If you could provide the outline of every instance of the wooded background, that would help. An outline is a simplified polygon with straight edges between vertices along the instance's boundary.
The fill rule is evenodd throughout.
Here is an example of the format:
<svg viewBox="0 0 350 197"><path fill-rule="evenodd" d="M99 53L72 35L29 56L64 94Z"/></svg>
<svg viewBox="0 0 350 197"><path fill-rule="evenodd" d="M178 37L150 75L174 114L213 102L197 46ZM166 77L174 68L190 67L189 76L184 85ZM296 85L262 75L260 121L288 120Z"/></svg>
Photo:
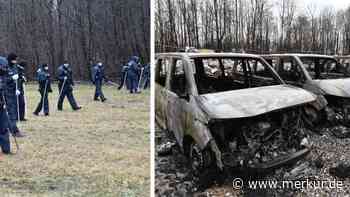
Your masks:
<svg viewBox="0 0 350 197"><path fill-rule="evenodd" d="M319 7L315 4L305 5L297 6L296 0L156 0L156 46L156 51L161 52L172 51L189 46L227 51L258 53L291 52L310 52L326 54L350 54L350 8L337 11L330 7Z"/></svg>
<svg viewBox="0 0 350 197"><path fill-rule="evenodd" d="M121 64L128 60L130 56L137 55L141 57L143 62L148 62L150 58L150 0L0 0L0 56L6 56L11 52L16 53L20 59L26 61L29 65L26 71L29 78L33 77L38 64L47 63L51 65L51 71L54 75L57 68L64 60L68 60L73 67L74 74L77 79L89 79L89 66L96 61L102 61L106 66L106 74L115 80L120 74Z"/></svg>

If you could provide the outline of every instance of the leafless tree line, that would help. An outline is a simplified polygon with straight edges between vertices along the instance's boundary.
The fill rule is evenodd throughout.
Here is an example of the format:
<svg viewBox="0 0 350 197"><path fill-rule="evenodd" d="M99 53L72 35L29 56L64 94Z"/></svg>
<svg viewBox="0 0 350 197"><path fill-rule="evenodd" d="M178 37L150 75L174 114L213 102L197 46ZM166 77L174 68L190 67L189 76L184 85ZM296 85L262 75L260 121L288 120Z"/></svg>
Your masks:
<svg viewBox="0 0 350 197"><path fill-rule="evenodd" d="M350 54L350 7L344 10L336 11L330 7L320 8L315 4L305 5L305 9L297 12L296 0L281 0L277 1L269 0L156 0L156 12L155 16L156 26L156 52L172 51L189 46L227 51L242 51L258 53L285 52L285 51L296 52L314 52L326 54Z"/></svg>
<svg viewBox="0 0 350 197"><path fill-rule="evenodd" d="M36 67L39 63L47 63L53 66L52 72L54 73L58 65L63 63L64 60L68 60L72 66L77 79L89 79L89 69L88 65L99 60L105 63L108 76L117 77L121 69L120 64L124 62L132 55L139 55L145 63L149 61L150 45L150 4L149 0L0 0L0 55L5 55L11 52L15 52L22 59L28 62L28 66L27 70L29 77L33 77Z"/></svg>

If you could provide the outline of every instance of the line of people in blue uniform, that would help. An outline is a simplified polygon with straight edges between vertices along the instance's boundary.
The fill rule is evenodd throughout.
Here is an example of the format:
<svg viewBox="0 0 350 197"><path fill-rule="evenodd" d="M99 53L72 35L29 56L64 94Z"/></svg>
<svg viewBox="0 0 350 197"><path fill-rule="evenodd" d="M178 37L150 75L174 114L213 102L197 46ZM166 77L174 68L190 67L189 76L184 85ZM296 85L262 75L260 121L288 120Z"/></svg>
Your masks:
<svg viewBox="0 0 350 197"><path fill-rule="evenodd" d="M142 65L140 63L140 58L134 55L126 65L122 66L122 74L121 83L118 89L122 89L122 88L125 84L128 90L129 90L131 94L134 93L138 93L140 92L140 88L143 86L144 89L148 88L150 84L150 64Z"/></svg>
<svg viewBox="0 0 350 197"><path fill-rule="evenodd" d="M6 154L10 153L10 146L9 133L15 137L25 137L24 133L20 131L17 125L17 121L26 121L25 116L25 108L26 103L25 98L25 86L26 78L24 74L24 70L26 66L25 62L18 63L16 54L10 53L7 58L0 57L0 145L2 152ZM144 88L148 88L150 81L150 65L141 66L139 58L137 56L133 56L127 64L128 65L123 66L121 83L118 89L121 89L125 82L130 93L138 93L139 91L141 80L144 84ZM57 104L57 109L62 112L64 99L67 98L73 110L80 110L81 108L77 103L73 94L74 84L72 68L66 60L64 63L58 67L57 73L59 96ZM33 114L37 116L42 112L47 116L49 115L49 95L52 91L51 84L51 78L48 64L41 64L36 73L36 78L39 85L40 100ZM95 86L94 100L96 101L100 100L104 102L107 100L104 95L102 89L103 81L111 83L105 75L103 62L99 62L92 66L92 81Z"/></svg>
<svg viewBox="0 0 350 197"><path fill-rule="evenodd" d="M66 97L71 106L74 111L80 110L81 108L77 103L74 97L73 91L74 87L74 81L73 76L72 69L68 61L64 61L64 63L58 67L57 74L59 97L58 96L57 108L58 112L63 110L63 103ZM42 110L45 116L49 116L49 102L48 95L52 92L51 83L51 77L49 72L49 68L48 64L42 64L37 71L36 76L37 80L39 84L39 88L38 90L41 96L40 100L33 114L38 116Z"/></svg>

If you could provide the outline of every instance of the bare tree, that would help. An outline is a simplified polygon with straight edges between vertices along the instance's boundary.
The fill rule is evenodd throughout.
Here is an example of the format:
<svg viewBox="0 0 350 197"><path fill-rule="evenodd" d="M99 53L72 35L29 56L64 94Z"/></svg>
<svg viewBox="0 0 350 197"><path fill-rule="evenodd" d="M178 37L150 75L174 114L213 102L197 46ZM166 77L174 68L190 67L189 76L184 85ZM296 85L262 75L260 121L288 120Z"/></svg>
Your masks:
<svg viewBox="0 0 350 197"><path fill-rule="evenodd" d="M307 5L304 10L296 11L296 0L284 0L278 1L266 0L162 0L157 0L156 19L156 36L157 40L156 51L173 51L186 46L194 46L200 48L207 48L226 51L243 51L255 53L278 52L314 52L328 54L350 54L350 9L337 11L329 8L319 9L316 4Z"/></svg>
<svg viewBox="0 0 350 197"><path fill-rule="evenodd" d="M48 63L53 66L52 72L54 73L58 65L67 59L73 66L77 79L89 79L89 74L88 64L99 60L103 61L107 66L107 72L112 78L116 78L120 72L120 64L128 59L131 55L137 55L141 56L144 62L149 61L150 43L150 5L149 0L130 0L126 1L122 0L0 0L0 55L6 56L9 52L14 52L18 54L20 58L28 62L30 66L27 70L30 79L33 77L38 64L43 63Z"/></svg>

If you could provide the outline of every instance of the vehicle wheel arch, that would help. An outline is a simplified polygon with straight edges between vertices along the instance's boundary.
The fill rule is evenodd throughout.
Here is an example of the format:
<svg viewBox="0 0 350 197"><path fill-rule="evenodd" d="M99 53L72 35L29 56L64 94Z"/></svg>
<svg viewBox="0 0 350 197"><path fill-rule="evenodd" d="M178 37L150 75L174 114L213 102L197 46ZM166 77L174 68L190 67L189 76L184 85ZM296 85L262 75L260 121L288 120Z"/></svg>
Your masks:
<svg viewBox="0 0 350 197"><path fill-rule="evenodd" d="M183 139L182 148L183 153L191 160L191 150L193 145L197 145L198 149L199 147L201 151L206 152L205 154L208 156L208 154L212 157L211 160L212 160L211 163L216 165L219 169L223 169L223 165L221 159L221 153L219 149L216 144L215 140L213 139L212 139L203 147L200 146L193 136L189 135L185 135Z"/></svg>

